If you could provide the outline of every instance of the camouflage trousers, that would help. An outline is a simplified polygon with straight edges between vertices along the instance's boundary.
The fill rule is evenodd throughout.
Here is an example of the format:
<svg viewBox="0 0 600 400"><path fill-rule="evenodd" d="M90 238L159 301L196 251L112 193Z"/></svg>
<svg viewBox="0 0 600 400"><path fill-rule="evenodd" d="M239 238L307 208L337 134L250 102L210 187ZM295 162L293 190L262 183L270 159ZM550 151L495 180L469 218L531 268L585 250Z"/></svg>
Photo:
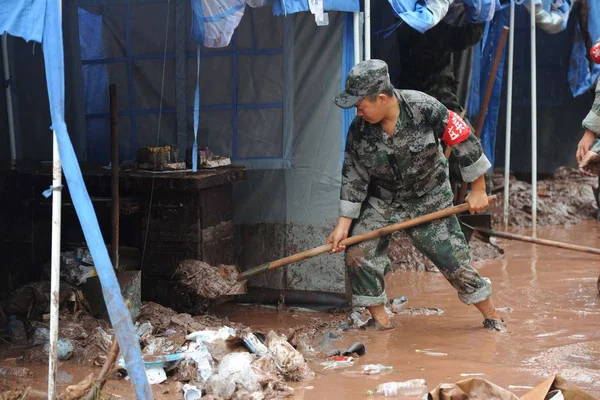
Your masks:
<svg viewBox="0 0 600 400"><path fill-rule="evenodd" d="M432 261L444 276L457 291L459 299L466 304L480 303L492 294L491 285L488 280L482 278L472 266L470 252L456 216L446 218L419 225L404 231L409 237L417 249ZM353 292L352 301L354 307L365 307L388 303L385 291L385 276L391 269L391 263L387 251L390 240L390 235L381 238L356 244L347 248L345 258ZM379 228L394 222L410 219L408 215L399 208L391 221L387 220L369 204L365 202L360 215L351 230L351 235L355 235Z"/></svg>

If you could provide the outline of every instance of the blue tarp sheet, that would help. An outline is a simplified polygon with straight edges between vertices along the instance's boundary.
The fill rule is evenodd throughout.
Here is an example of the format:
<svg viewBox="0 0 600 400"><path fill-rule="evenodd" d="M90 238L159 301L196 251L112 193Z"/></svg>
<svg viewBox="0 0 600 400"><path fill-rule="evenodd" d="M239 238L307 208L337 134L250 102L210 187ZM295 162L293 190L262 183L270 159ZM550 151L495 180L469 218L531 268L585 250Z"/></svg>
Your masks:
<svg viewBox="0 0 600 400"><path fill-rule="evenodd" d="M46 0L0 0L0 32L40 42L43 46L47 85L53 131L55 131L64 173L72 200L79 219L87 243L90 249L101 282L107 309L131 378L138 399L152 399L152 393L147 381L138 338L133 325L132 320L124 301L99 227L97 218L83 180L79 164L70 139L64 117L65 113L65 82L64 55L61 12L58 8L59 2L50 3Z"/></svg>

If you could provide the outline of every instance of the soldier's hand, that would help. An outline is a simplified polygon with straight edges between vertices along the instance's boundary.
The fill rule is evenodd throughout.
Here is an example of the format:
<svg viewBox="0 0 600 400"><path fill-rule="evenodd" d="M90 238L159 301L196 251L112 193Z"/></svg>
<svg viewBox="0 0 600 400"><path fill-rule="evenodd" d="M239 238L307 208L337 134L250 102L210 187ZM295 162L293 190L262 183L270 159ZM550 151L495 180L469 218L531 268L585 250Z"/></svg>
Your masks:
<svg viewBox="0 0 600 400"><path fill-rule="evenodd" d="M577 163L581 163L584 158L589 151L595 139L595 134L587 129L584 134L578 143L576 155Z"/></svg>
<svg viewBox="0 0 600 400"><path fill-rule="evenodd" d="M474 190L466 197L467 205L468 203L470 213L473 214L482 212L486 210L489 204L487 193L483 190Z"/></svg>
<svg viewBox="0 0 600 400"><path fill-rule="evenodd" d="M583 175L592 177L597 174L590 168L592 164L596 164L600 163L600 157L596 152L588 151L583 158L579 163L579 170Z"/></svg>
<svg viewBox="0 0 600 400"><path fill-rule="evenodd" d="M332 243L332 248L331 252L334 253L339 252L345 250L346 246L340 246L339 242L347 238L352 221L350 218L340 217L338 223L336 227L331 234L327 237L326 244Z"/></svg>

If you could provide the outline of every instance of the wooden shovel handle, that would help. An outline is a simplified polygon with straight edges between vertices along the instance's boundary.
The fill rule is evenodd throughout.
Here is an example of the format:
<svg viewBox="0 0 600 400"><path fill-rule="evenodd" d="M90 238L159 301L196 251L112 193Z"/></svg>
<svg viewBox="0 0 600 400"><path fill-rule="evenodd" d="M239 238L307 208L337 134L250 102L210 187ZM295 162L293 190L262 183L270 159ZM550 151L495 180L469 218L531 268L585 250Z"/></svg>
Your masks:
<svg viewBox="0 0 600 400"><path fill-rule="evenodd" d="M364 241L371 240L405 229L467 211L469 208L467 203L458 205L409 220L400 222L371 231L358 235L349 237L341 241L339 244L345 246L350 246ZM277 269L286 265L304 260L331 251L334 246L330 243L318 247L267 263L244 272L237 277L238 281L242 281L247 279L252 276L271 270ZM496 200L496 195L487 197L490 203Z"/></svg>

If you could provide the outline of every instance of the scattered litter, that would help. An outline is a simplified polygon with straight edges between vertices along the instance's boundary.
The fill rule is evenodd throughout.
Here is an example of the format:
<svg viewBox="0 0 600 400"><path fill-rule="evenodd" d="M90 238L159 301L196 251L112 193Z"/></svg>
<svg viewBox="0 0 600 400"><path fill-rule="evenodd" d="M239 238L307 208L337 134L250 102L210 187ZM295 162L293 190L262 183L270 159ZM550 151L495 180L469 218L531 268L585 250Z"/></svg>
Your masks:
<svg viewBox="0 0 600 400"><path fill-rule="evenodd" d="M420 353L422 353L430 356L441 357L449 355L447 353L439 352L434 352L426 350L422 350L416 349L415 352Z"/></svg>
<svg viewBox="0 0 600 400"><path fill-rule="evenodd" d="M225 357L219 366L217 373L211 376L207 383L207 391L215 396L227 399L232 397L237 387L244 389L250 392L255 392L261 390L261 386L258 381L258 379L251 366L254 357L248 353L232 353Z"/></svg>
<svg viewBox="0 0 600 400"><path fill-rule="evenodd" d="M324 367L324 370L333 369L337 369L341 368L350 367L354 365L354 359L351 357L344 357L344 358L338 361L334 360L323 362L320 365Z"/></svg>
<svg viewBox="0 0 600 400"><path fill-rule="evenodd" d="M26 343L27 337L25 330L24 324L21 320L17 319L15 315L9 315L8 333L9 337L11 343L17 345Z"/></svg>
<svg viewBox="0 0 600 400"><path fill-rule="evenodd" d="M390 382L384 383L378 386L375 391L375 394L384 396L385 397L406 396L420 396L427 393L427 385L425 379L413 379L408 381L400 382Z"/></svg>
<svg viewBox="0 0 600 400"><path fill-rule="evenodd" d="M336 361L343 362L348 361L353 361L353 357L349 356L332 356L328 358L332 361Z"/></svg>
<svg viewBox="0 0 600 400"><path fill-rule="evenodd" d="M73 355L74 349L73 343L68 339L62 338L58 338L57 347L56 349L57 359L62 361L70 359ZM44 350L46 354L49 354L50 343L49 342L44 345Z"/></svg>
<svg viewBox="0 0 600 400"><path fill-rule="evenodd" d="M210 343L218 339L226 340L230 337L237 335L235 329L228 327L222 327L217 331L211 330L207 330L194 332L186 336L186 340L195 341L198 343Z"/></svg>
<svg viewBox="0 0 600 400"><path fill-rule="evenodd" d="M359 328L364 326L368 324L368 319L364 320L362 319L363 317L360 313L355 311L349 315L352 322L352 326L354 327L358 327Z"/></svg>
<svg viewBox="0 0 600 400"><path fill-rule="evenodd" d="M407 304L408 300L405 296L401 296L395 298L390 301L390 307L392 312L397 314L401 311L403 307Z"/></svg>
<svg viewBox="0 0 600 400"><path fill-rule="evenodd" d="M146 322L144 323L136 326L136 331L138 335L142 340L146 337L152 334L152 333L154 329L151 323L150 322Z"/></svg>
<svg viewBox="0 0 600 400"><path fill-rule="evenodd" d="M183 357L194 362L196 366L196 376L194 376L192 380L199 382L206 382L213 374L212 357L206 346L202 343L190 342L183 352Z"/></svg>
<svg viewBox="0 0 600 400"><path fill-rule="evenodd" d="M259 340L255 334L249 332L244 335L243 340L247 347L252 353L257 354L260 358L268 354L268 350L266 346Z"/></svg>
<svg viewBox="0 0 600 400"><path fill-rule="evenodd" d="M32 375L32 371L28 368L22 367L0 367L0 377L7 378L26 378Z"/></svg>
<svg viewBox="0 0 600 400"><path fill-rule="evenodd" d="M287 380L296 381L304 381L314 377L314 373L308 366L303 356L287 342L285 336L279 336L274 331L270 331L267 336L267 347L280 371Z"/></svg>
<svg viewBox="0 0 600 400"><path fill-rule="evenodd" d="M461 373L460 376L462 377L479 376L483 376L486 374L482 373Z"/></svg>
<svg viewBox="0 0 600 400"><path fill-rule="evenodd" d="M202 398L202 394L201 390L196 387L196 386L188 384L185 384L182 389L184 393L184 400L199 400Z"/></svg>
<svg viewBox="0 0 600 400"><path fill-rule="evenodd" d="M149 369L146 369L146 374L148 381L149 385L159 384L167 380L167 377L164 369L162 368L153 368Z"/></svg>
<svg viewBox="0 0 600 400"><path fill-rule="evenodd" d="M510 400L519 400L519 398L511 392L484 379L480 378L469 378L453 383L443 383L437 386L434 390L430 392L427 398L433 400L444 400L450 397L457 399L487 399ZM536 400L541 400L543 397L539 399L536 396Z"/></svg>
<svg viewBox="0 0 600 400"><path fill-rule="evenodd" d="M388 371L392 371L393 367L380 364L370 364L362 366L361 372L366 375L375 375Z"/></svg>

